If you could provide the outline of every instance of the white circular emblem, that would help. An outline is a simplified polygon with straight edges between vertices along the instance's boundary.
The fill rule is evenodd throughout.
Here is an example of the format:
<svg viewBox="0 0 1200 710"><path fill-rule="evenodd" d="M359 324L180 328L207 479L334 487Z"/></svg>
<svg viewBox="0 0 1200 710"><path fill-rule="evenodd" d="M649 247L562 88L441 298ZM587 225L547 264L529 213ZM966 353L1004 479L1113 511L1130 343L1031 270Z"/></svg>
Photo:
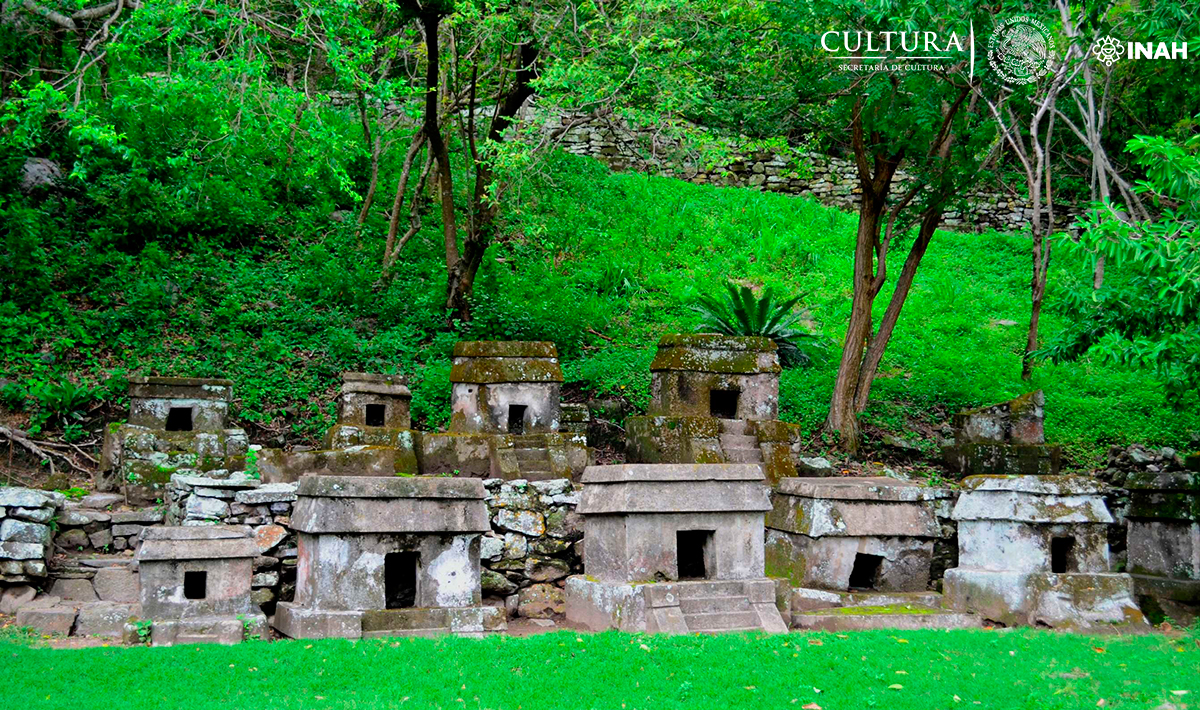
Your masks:
<svg viewBox="0 0 1200 710"><path fill-rule="evenodd" d="M1115 63L1125 51L1125 45L1114 37L1106 36L1097 41L1092 48L1092 53L1109 68Z"/></svg>
<svg viewBox="0 0 1200 710"><path fill-rule="evenodd" d="M988 57L990 65L1004 81L1015 84L1028 84L1049 71L1055 50L1055 42L1052 34L1043 23L1030 16L1015 16L1002 21L991 34L988 44Z"/></svg>

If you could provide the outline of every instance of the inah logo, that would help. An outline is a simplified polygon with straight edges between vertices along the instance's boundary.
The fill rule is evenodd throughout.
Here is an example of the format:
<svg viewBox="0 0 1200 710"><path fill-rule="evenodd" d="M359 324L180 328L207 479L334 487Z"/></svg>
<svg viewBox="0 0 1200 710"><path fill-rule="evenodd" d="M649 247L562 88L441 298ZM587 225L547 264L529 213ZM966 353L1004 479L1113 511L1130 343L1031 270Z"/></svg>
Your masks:
<svg viewBox="0 0 1200 710"><path fill-rule="evenodd" d="M989 64L1007 83L1024 84L1033 82L1040 76L1048 72L1055 49L1054 39L1049 30L1037 19L1027 16L1015 16L1000 23L989 38L988 49Z"/></svg>
<svg viewBox="0 0 1200 710"><path fill-rule="evenodd" d="M1090 52L1108 68L1124 56L1127 60L1150 59L1184 59L1188 59L1188 48L1186 42L1180 43L1173 42L1168 46L1166 42L1124 42L1111 36L1105 36L1095 42Z"/></svg>
<svg viewBox="0 0 1200 710"><path fill-rule="evenodd" d="M1105 66L1110 67L1116 62L1125 51L1125 46L1116 38L1109 36L1105 36L1100 39L1093 45L1092 52Z"/></svg>

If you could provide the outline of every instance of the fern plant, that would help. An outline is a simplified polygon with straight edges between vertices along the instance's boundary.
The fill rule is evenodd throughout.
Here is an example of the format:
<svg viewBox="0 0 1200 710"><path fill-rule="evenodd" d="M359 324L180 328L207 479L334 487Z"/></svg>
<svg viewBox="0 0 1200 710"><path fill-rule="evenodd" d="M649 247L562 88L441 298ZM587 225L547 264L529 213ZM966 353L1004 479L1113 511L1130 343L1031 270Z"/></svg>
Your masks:
<svg viewBox="0 0 1200 710"><path fill-rule="evenodd" d="M815 335L798 327L799 315L792 313L792 308L801 300L802 294L785 300L778 298L773 287L766 288L761 297L756 297L750 287L727 283L724 298L708 294L700 296L693 308L702 317L695 332L713 332L734 336L756 336L769 338L777 344L781 365L785 367L807 367L812 363L812 352L821 348Z"/></svg>

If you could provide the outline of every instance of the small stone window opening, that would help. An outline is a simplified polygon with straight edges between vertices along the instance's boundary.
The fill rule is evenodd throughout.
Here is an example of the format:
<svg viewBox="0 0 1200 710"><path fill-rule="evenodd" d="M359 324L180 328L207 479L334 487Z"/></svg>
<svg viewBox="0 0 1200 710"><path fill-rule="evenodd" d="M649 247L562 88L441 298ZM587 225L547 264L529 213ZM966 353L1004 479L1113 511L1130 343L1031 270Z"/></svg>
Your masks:
<svg viewBox="0 0 1200 710"><path fill-rule="evenodd" d="M740 393L736 390L710 390L710 413L713 417L725 419L733 419L737 418L738 401Z"/></svg>
<svg viewBox="0 0 1200 710"><path fill-rule="evenodd" d="M1074 554L1075 539L1072 537L1053 537L1051 540L1051 571L1056 574L1072 572L1075 571Z"/></svg>
<svg viewBox="0 0 1200 710"><path fill-rule="evenodd" d="M525 417L527 409L527 405L510 405L508 415L508 433L519 435L524 433L525 425Z"/></svg>
<svg viewBox="0 0 1200 710"><path fill-rule="evenodd" d="M396 552L386 554L384 564L385 600L387 609L410 608L416 606L417 578L417 571L419 560L419 552Z"/></svg>
<svg viewBox="0 0 1200 710"><path fill-rule="evenodd" d="M166 422L166 431L193 431L193 411L191 407L171 407L168 411Z"/></svg>
<svg viewBox="0 0 1200 710"><path fill-rule="evenodd" d="M386 408L386 404L367 404L365 408L365 424L368 426L384 426L385 422Z"/></svg>
<svg viewBox="0 0 1200 710"><path fill-rule="evenodd" d="M711 550L713 531L703 530L694 530L690 531L676 531L678 576L680 580L689 579L708 579L711 572L708 557Z"/></svg>
<svg viewBox="0 0 1200 710"><path fill-rule="evenodd" d="M857 553L855 558L848 585L852 589L875 589L878 583L883 557L876 555Z"/></svg>
<svg viewBox="0 0 1200 710"><path fill-rule="evenodd" d="M207 571L185 571L183 582L184 598L191 600L202 600L206 598L207 594Z"/></svg>

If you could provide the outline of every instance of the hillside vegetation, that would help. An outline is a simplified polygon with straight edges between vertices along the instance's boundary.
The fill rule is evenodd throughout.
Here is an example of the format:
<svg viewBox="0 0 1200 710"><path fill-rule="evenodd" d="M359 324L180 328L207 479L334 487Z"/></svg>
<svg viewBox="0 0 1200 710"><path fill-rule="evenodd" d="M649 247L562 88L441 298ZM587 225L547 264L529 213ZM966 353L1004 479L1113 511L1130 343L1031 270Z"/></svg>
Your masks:
<svg viewBox="0 0 1200 710"><path fill-rule="evenodd" d="M855 217L804 198L705 186L631 173L612 173L595 161L557 153L504 204L499 239L489 249L476 286L474 322L450 331L444 324L445 283L438 223L432 218L405 249L390 279L380 279L382 236L369 226L359 234L351 213L319 209L283 214L261 232L238 240L198 238L185 246L157 241L115 249L100 239L70 239L67 230L42 229L30 273L44 297L22 304L18 288L0 308L4 404L31 416L34 431L66 428L76 440L121 405L127 377L136 374L224 376L235 380L234 416L263 443L313 443L330 423L340 370L402 372L410 378L417 427L438 428L448 421L450 352L459 339L523 339L556 341L572 392L627 399L626 411L644 408L649 394L649 364L661 333L691 329L699 318L689 307L699 294L720 290L726 280L804 294L805 321L823 345L810 368L783 372L781 416L815 433L825 415L848 314ZM905 434L933 453L932 431L958 408L1001 400L1038 386L1047 392L1047 438L1065 445L1075 466L1096 465L1105 446L1133 442L1182 446L1200 429L1195 393L1173 410L1153 375L1089 362L1038 366L1032 386L1019 380L1028 299L1028 237L988 232L977 234L941 232L933 241L881 370L866 417L869 441L884 431ZM1090 275L1086 265L1061 259L1051 268L1051 288ZM1062 329L1051 290L1043 326L1046 337ZM80 423L70 411L90 413Z"/></svg>

